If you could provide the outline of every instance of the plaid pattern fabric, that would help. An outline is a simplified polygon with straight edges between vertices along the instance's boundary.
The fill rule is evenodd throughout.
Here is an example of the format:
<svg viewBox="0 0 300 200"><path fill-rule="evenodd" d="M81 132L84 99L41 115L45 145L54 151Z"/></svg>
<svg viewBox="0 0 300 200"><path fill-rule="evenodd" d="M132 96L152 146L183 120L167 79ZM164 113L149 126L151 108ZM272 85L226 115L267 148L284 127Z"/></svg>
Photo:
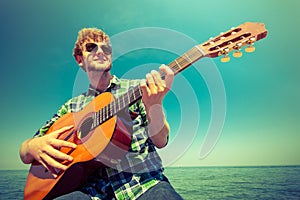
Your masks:
<svg viewBox="0 0 300 200"><path fill-rule="evenodd" d="M89 178L82 190L90 195L92 199L135 199L137 198L150 188L165 179L161 160L153 144L149 138L148 135L147 125L148 123L144 106L141 99L129 107L129 113L135 113L136 117L129 123L132 125L132 139L131 146L124 159L115 161L114 166L110 168L100 168ZM36 137L44 135L54 122L66 113L77 112L83 109L86 105L92 101L95 96L99 95L99 92L90 87L88 92L82 94L67 101L49 121L47 121L45 125L39 129L35 135ZM110 85L106 91L111 92L115 97L115 98L123 94L133 87L139 84L140 80L131 80L119 79L114 75Z"/></svg>

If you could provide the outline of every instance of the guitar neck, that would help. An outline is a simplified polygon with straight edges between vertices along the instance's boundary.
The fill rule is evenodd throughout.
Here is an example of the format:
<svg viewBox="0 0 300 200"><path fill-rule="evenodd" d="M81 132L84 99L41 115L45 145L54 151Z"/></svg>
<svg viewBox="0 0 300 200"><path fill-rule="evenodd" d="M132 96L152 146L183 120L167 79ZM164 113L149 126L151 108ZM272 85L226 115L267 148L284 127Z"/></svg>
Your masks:
<svg viewBox="0 0 300 200"><path fill-rule="evenodd" d="M120 111L131 105L137 101L142 98L142 93L141 89L139 85L133 87L127 92L117 98L109 104L101 109L97 112L95 114L97 124L94 124L93 127L97 127L98 126L109 119L115 115ZM196 46L191 49L167 65L171 68L175 75L182 71L201 58L204 57L204 53L200 47ZM159 71L159 73L162 79L165 79L165 75L163 71Z"/></svg>
<svg viewBox="0 0 300 200"><path fill-rule="evenodd" d="M182 71L198 60L206 56L202 49L199 46L199 45L192 48L176 59L167 65L173 70L173 71L175 75ZM161 76L164 80L164 73L163 75L161 71Z"/></svg>

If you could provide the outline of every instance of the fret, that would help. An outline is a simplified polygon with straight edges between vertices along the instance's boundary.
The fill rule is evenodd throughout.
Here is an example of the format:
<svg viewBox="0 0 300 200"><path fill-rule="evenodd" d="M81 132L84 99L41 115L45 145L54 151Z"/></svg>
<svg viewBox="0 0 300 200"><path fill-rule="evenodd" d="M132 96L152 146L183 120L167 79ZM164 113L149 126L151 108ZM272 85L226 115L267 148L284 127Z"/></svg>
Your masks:
<svg viewBox="0 0 300 200"><path fill-rule="evenodd" d="M130 104L132 101L131 96L130 92L131 94L131 89L130 87L127 93L128 104Z"/></svg>
<svg viewBox="0 0 300 200"><path fill-rule="evenodd" d="M94 117L93 121L91 129L92 129L97 126L97 114L96 113L98 112L94 112L93 115L93 119Z"/></svg>
<svg viewBox="0 0 300 200"><path fill-rule="evenodd" d="M174 59L174 61L168 64L168 65L172 70L175 74L179 71L178 67L175 61ZM175 63L174 64L174 62L175 62Z"/></svg>
<svg viewBox="0 0 300 200"><path fill-rule="evenodd" d="M110 117L110 104L108 104L107 107L107 119L111 118Z"/></svg>
<svg viewBox="0 0 300 200"><path fill-rule="evenodd" d="M175 62L177 67L179 68L178 71L181 69L181 66L178 62L176 58Z"/></svg>
<svg viewBox="0 0 300 200"><path fill-rule="evenodd" d="M100 114L102 113L100 112L98 112L99 124L103 123L103 121Z"/></svg>
<svg viewBox="0 0 300 200"><path fill-rule="evenodd" d="M133 98L136 99L135 92L134 88L133 91Z"/></svg>
<svg viewBox="0 0 300 200"><path fill-rule="evenodd" d="M126 104L125 103L125 99L123 94L122 97L123 103L122 108L124 108Z"/></svg>
<svg viewBox="0 0 300 200"><path fill-rule="evenodd" d="M99 126L100 122L99 124L99 116L98 112L95 112L96 118L96 127Z"/></svg>
<svg viewBox="0 0 300 200"><path fill-rule="evenodd" d="M123 96L124 104L124 108L127 104L127 102L126 93L121 96Z"/></svg>
<svg viewBox="0 0 300 200"><path fill-rule="evenodd" d="M103 123L104 122L103 117L103 108L98 111L100 111L99 115L100 113L99 117L100 115L100 122Z"/></svg>
<svg viewBox="0 0 300 200"><path fill-rule="evenodd" d="M103 107L102 110L102 117L103 121L106 121L105 114L106 114L105 109L105 107Z"/></svg>
<svg viewBox="0 0 300 200"><path fill-rule="evenodd" d="M137 88L133 88L132 91L132 98L135 100L137 100L136 93L135 95L136 89Z"/></svg>
<svg viewBox="0 0 300 200"><path fill-rule="evenodd" d="M100 114L101 113L97 112L98 118L98 123L100 126L101 123L101 119Z"/></svg>
<svg viewBox="0 0 300 200"><path fill-rule="evenodd" d="M138 88L139 90L139 94L142 98L142 91L140 87Z"/></svg>
<svg viewBox="0 0 300 200"><path fill-rule="evenodd" d="M117 113L116 106L116 101L113 101L114 107L113 105L114 109L113 114L116 114Z"/></svg>
<svg viewBox="0 0 300 200"><path fill-rule="evenodd" d="M142 92L140 87L138 87L139 96L141 97L142 96Z"/></svg>
<svg viewBox="0 0 300 200"><path fill-rule="evenodd" d="M125 94L127 95L128 103L128 105L131 101L130 100L130 90L129 91L128 90L129 94Z"/></svg>
<svg viewBox="0 0 300 200"><path fill-rule="evenodd" d="M98 112L99 124L102 124L103 122L102 118L101 117L101 112Z"/></svg>
<svg viewBox="0 0 300 200"><path fill-rule="evenodd" d="M96 119L97 121L96 116L96 112L94 112L93 115L92 119L93 117L93 121L91 129L94 129L92 128L96 127Z"/></svg>
<svg viewBox="0 0 300 200"><path fill-rule="evenodd" d="M102 110L102 119L104 123L106 121L105 116L105 107L103 107Z"/></svg>
<svg viewBox="0 0 300 200"><path fill-rule="evenodd" d="M106 120L108 120L109 116L109 104L107 104L106 109Z"/></svg>
<svg viewBox="0 0 300 200"><path fill-rule="evenodd" d="M187 58L188 58L188 59L190 62L191 64L193 62L190 57L190 55L189 57L187 53L182 54Z"/></svg>
<svg viewBox="0 0 300 200"><path fill-rule="evenodd" d="M103 107L102 110L102 118L105 123L106 120L106 116L105 118L106 113L105 109L107 108Z"/></svg>
<svg viewBox="0 0 300 200"><path fill-rule="evenodd" d="M134 88L131 88L130 91L130 99L131 101L135 101L136 100L134 96Z"/></svg>
<svg viewBox="0 0 300 200"><path fill-rule="evenodd" d="M181 62L181 68L185 69L183 68L187 67L188 63L189 64L191 63L189 62L182 56L178 59L181 59L180 64Z"/></svg>
<svg viewBox="0 0 300 200"><path fill-rule="evenodd" d="M113 112L112 111L112 104L110 102L109 107L109 117L112 117Z"/></svg>
<svg viewBox="0 0 300 200"><path fill-rule="evenodd" d="M193 62L194 62L202 56L202 53L200 53L198 48L195 47L190 50L191 52L191 57L193 57ZM201 48L200 51L202 51Z"/></svg>
<svg viewBox="0 0 300 200"><path fill-rule="evenodd" d="M96 122L94 128L96 128L99 124L99 116L98 112L95 112Z"/></svg>
<svg viewBox="0 0 300 200"><path fill-rule="evenodd" d="M205 55L204 51L198 46L200 45L196 45L195 48L202 54L198 57L204 56L202 55Z"/></svg>
<svg viewBox="0 0 300 200"><path fill-rule="evenodd" d="M138 99L139 98L138 89L140 87L135 87L133 91L134 99Z"/></svg>
<svg viewBox="0 0 300 200"><path fill-rule="evenodd" d="M108 106L105 106L105 110L106 108L105 113L105 120L109 119L108 118Z"/></svg>

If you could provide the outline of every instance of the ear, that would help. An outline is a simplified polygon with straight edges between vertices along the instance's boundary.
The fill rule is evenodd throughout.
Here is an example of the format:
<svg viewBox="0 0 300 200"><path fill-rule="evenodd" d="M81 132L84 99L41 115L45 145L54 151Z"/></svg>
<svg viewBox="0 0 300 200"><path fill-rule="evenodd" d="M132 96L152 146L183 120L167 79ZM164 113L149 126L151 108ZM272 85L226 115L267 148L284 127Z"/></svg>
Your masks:
<svg viewBox="0 0 300 200"><path fill-rule="evenodd" d="M82 57L80 55L76 55L75 57L76 61L77 62L80 67L83 63Z"/></svg>
<svg viewBox="0 0 300 200"><path fill-rule="evenodd" d="M77 63L84 71L86 71L83 65L83 61L82 56L78 55L77 54L75 58Z"/></svg>

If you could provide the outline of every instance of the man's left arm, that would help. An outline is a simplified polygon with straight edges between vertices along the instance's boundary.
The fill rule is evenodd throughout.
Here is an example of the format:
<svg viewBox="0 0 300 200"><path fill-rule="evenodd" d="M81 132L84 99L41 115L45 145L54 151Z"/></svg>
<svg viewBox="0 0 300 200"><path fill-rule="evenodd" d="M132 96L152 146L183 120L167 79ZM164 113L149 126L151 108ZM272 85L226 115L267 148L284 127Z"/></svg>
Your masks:
<svg viewBox="0 0 300 200"><path fill-rule="evenodd" d="M174 78L174 73L169 67L165 65L161 65L160 70L165 74L165 78L163 81L160 75L157 71L153 70L146 75L146 80L141 84L141 88L143 93L142 99L145 106L146 111L148 120L148 126L149 136L155 146L159 148L163 148L167 144L170 128L165 116L163 109L162 104L163 99L170 89Z"/></svg>

